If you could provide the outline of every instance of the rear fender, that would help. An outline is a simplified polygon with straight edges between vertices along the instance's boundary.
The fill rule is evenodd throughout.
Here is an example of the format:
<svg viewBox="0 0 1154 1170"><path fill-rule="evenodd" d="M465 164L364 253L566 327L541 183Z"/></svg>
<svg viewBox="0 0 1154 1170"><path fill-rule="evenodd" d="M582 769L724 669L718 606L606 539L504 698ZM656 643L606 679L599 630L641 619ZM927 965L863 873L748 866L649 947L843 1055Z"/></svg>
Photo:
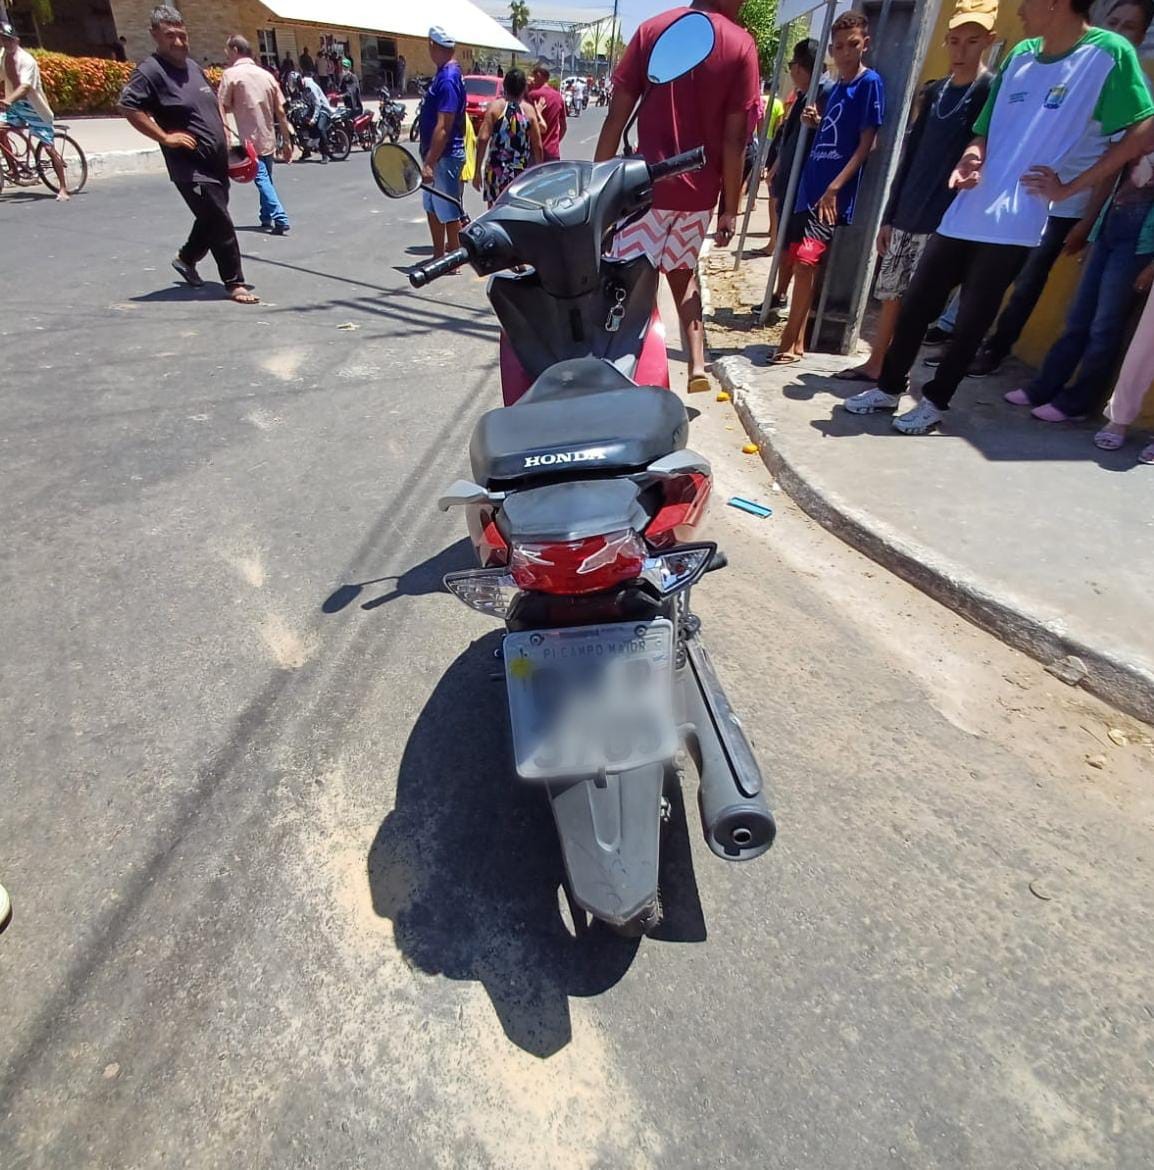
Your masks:
<svg viewBox="0 0 1154 1170"><path fill-rule="evenodd" d="M638 916L657 896L660 842L660 820L665 764L657 763L619 774L571 781L552 782L547 786L570 891L575 901L592 916L615 926L623 926Z"/></svg>

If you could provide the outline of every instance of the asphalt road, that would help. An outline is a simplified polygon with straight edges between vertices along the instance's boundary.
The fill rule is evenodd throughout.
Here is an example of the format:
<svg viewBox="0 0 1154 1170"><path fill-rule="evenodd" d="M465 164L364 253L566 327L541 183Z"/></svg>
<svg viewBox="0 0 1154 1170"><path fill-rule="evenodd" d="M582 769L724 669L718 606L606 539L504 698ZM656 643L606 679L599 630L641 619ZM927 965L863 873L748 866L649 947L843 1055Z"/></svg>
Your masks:
<svg viewBox="0 0 1154 1170"><path fill-rule="evenodd" d="M174 286L167 264L188 223L178 196L161 177L104 181L69 207L8 192L0 197L2 374L0 393L1 712L0 871L16 910L0 945L0 1165L6 1167L304 1167L651 1168L1148 1167L1154 1151L1151 847L1154 759L1138 728L1045 675L816 529L773 490L726 405L697 399L692 443L714 458L719 484L712 528L733 562L696 593L711 649L776 791L779 844L754 865L726 865L704 848L690 791L668 855L662 936L638 943L573 941L557 908L558 859L546 808L510 781L499 685L490 682L494 627L440 591L441 573L469 563L459 519L435 511L438 490L464 472L471 424L497 401L495 329L478 280L466 274L413 293L400 271L425 242L419 205L381 200L361 155L340 166L297 165L278 174L295 232L283 240L245 231L245 265L266 304L252 310ZM735 491L771 502L775 515L762 522L721 504ZM587 153L599 123L594 113L575 123L571 143ZM234 192L238 223L255 224L254 192Z"/></svg>

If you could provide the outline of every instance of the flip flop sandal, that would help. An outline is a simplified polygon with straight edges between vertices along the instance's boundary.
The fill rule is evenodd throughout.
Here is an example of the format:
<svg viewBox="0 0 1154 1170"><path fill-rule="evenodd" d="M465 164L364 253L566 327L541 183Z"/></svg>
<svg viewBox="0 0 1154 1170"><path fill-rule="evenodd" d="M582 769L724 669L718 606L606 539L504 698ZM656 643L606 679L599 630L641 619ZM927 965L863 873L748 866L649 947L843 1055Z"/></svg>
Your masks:
<svg viewBox="0 0 1154 1170"><path fill-rule="evenodd" d="M1115 451L1120 449L1125 443L1125 436L1109 430L1103 430L1095 434L1093 441L1095 446L1100 449L1106 451Z"/></svg>
<svg viewBox="0 0 1154 1170"><path fill-rule="evenodd" d="M205 281L199 275L194 266L190 265L178 258L172 260L172 267L190 287L199 289L204 287Z"/></svg>
<svg viewBox="0 0 1154 1170"><path fill-rule="evenodd" d="M237 285L228 288L228 297L235 303L245 305L260 304L260 299L255 294L251 293L247 287L242 285Z"/></svg>
<svg viewBox="0 0 1154 1170"><path fill-rule="evenodd" d="M777 354L770 363L771 366L790 366L798 363L803 360L800 356L793 354Z"/></svg>
<svg viewBox="0 0 1154 1170"><path fill-rule="evenodd" d="M1154 443L1151 443L1142 450L1138 457L1138 462L1147 465L1154 465Z"/></svg>
<svg viewBox="0 0 1154 1170"><path fill-rule="evenodd" d="M851 382L863 382L876 383L878 379L867 374L859 367L854 367L845 369L834 374L833 378L837 380Z"/></svg>
<svg viewBox="0 0 1154 1170"><path fill-rule="evenodd" d="M687 385L687 392L691 394L696 393L709 392L712 388L709 376L704 374L690 376Z"/></svg>

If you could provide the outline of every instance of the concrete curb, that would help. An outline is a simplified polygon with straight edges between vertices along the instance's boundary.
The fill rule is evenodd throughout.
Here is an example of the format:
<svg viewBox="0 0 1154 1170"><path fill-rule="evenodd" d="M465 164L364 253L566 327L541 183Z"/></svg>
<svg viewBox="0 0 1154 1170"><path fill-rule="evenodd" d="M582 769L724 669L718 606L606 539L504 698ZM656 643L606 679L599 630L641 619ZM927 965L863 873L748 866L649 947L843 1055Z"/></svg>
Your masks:
<svg viewBox="0 0 1154 1170"><path fill-rule="evenodd" d="M834 534L913 585L1003 641L1049 666L1073 655L1085 664L1085 674L1078 682L1089 691L1136 718L1154 724L1154 674L1142 664L1128 660L1107 649L1088 644L1025 609L1007 595L994 592L967 575L964 570L925 547L912 542L835 493L806 478L776 444L774 424L751 401L748 372L753 368L745 358L731 356L717 359L712 366L720 385L730 393L738 414L750 438L759 445L762 460L775 479L803 510Z"/></svg>
<svg viewBox="0 0 1154 1170"><path fill-rule="evenodd" d="M90 178L108 178L117 176L153 173L167 173L162 154L158 147L135 150L99 152L87 155Z"/></svg>

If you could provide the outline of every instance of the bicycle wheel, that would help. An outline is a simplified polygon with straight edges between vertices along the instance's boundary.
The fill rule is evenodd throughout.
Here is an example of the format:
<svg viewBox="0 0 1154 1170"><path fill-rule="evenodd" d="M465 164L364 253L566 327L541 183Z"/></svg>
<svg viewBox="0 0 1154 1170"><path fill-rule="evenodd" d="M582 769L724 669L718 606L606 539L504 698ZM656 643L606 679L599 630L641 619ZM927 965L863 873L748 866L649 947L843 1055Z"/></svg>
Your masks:
<svg viewBox="0 0 1154 1170"><path fill-rule="evenodd" d="M88 172L87 160L82 149L69 135L57 132L54 137L54 147L62 160L69 194L75 194L82 190L86 183ZM58 192L59 185L51 157L45 144L38 142L35 151L35 160L40 179L53 193Z"/></svg>
<svg viewBox="0 0 1154 1170"><path fill-rule="evenodd" d="M5 140L7 149L2 155L6 180L17 186L25 187L35 185L39 180L34 164L33 153L28 139L24 133L17 131L9 131L6 135Z"/></svg>
<svg viewBox="0 0 1154 1170"><path fill-rule="evenodd" d="M347 130L342 126L334 126L329 133L329 148L330 158L337 162L347 159L351 149L351 141Z"/></svg>

